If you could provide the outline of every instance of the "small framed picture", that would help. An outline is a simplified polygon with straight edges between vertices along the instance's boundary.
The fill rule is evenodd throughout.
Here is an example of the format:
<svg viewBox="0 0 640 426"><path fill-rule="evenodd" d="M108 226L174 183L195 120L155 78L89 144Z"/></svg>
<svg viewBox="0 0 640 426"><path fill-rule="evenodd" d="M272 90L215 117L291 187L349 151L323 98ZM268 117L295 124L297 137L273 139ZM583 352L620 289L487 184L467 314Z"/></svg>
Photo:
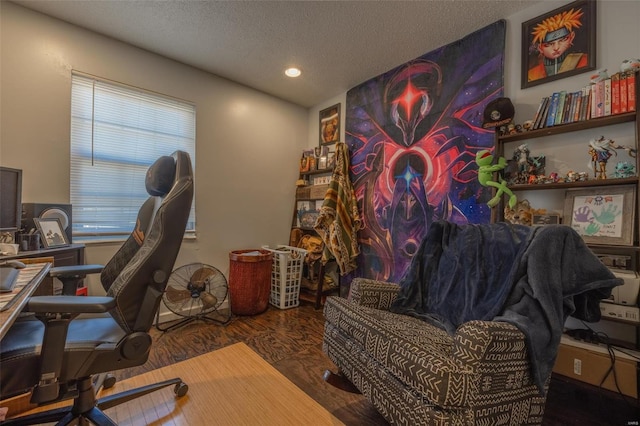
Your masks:
<svg viewBox="0 0 640 426"><path fill-rule="evenodd" d="M323 170L327 168L327 157L325 156L323 157L319 157L318 160L318 170Z"/></svg>
<svg viewBox="0 0 640 426"><path fill-rule="evenodd" d="M333 169L335 166L336 161L335 160L335 152L329 152L327 156L327 168Z"/></svg>
<svg viewBox="0 0 640 426"><path fill-rule="evenodd" d="M69 242L63 229L59 218L34 218L35 225L40 233L42 243L45 248L50 248L61 247L69 245Z"/></svg>
<svg viewBox="0 0 640 426"><path fill-rule="evenodd" d="M532 225L543 225L560 224L560 215L550 214L533 214L532 217Z"/></svg>
<svg viewBox="0 0 640 426"><path fill-rule="evenodd" d="M570 226L580 234L587 243L594 244L603 244L629 246L633 245L633 229L635 221L635 189L633 185L618 185L580 190L567 190L565 194L565 201L563 215L563 223Z"/></svg>
<svg viewBox="0 0 640 426"><path fill-rule="evenodd" d="M319 116L319 126L320 146L333 144L339 141L341 128L340 117L340 103L320 111Z"/></svg>

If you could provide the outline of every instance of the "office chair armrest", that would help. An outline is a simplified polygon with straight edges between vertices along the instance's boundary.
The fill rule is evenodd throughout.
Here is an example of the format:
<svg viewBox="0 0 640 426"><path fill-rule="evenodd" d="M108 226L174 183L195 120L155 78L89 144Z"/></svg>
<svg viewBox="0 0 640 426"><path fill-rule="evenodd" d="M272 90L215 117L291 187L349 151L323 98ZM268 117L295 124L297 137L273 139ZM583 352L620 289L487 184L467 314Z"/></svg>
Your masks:
<svg viewBox="0 0 640 426"><path fill-rule="evenodd" d="M89 274L100 273L104 266L96 264L89 264L87 265L78 265L68 266L54 267L50 268L49 275L52 277L62 278L63 277L70 277L85 276Z"/></svg>
<svg viewBox="0 0 640 426"><path fill-rule="evenodd" d="M65 296L35 296L30 298L25 307L25 311L29 312L40 313L81 314L79 313L104 313L109 311L116 306L115 298L103 296L89 296L85 297Z"/></svg>

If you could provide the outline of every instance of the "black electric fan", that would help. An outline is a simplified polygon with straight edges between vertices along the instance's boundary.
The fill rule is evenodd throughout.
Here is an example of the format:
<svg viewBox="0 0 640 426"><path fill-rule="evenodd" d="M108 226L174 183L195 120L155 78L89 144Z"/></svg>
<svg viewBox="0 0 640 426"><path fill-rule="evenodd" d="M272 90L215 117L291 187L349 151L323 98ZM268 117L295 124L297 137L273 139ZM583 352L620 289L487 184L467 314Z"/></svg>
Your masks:
<svg viewBox="0 0 640 426"><path fill-rule="evenodd" d="M170 311L184 319L163 329L158 324L159 316L156 317L156 328L163 332L195 320L205 320L223 324L228 322L232 316L230 308L225 309L226 314L219 311L223 303L228 298L228 288L227 281L223 274L215 267L200 263L193 263L176 268L170 275L163 297L163 302Z"/></svg>

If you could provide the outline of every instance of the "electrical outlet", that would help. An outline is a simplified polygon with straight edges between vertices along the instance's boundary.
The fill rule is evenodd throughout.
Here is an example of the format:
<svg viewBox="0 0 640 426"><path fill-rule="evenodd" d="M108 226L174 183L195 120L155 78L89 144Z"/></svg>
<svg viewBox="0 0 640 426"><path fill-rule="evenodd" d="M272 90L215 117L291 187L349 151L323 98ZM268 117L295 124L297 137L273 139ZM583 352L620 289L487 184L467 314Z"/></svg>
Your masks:
<svg viewBox="0 0 640 426"><path fill-rule="evenodd" d="M573 367L574 374L579 375L581 375L582 363L582 362L580 359L574 358L574 369Z"/></svg>

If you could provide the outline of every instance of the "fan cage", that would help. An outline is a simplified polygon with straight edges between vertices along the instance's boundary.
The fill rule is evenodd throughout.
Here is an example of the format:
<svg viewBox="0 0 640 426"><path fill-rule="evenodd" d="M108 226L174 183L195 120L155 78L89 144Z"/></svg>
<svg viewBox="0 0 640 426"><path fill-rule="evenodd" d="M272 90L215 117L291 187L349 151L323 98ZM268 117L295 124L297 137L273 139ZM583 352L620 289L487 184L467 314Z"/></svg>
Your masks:
<svg viewBox="0 0 640 426"><path fill-rule="evenodd" d="M182 317L198 317L207 315L216 311L221 307L228 298L228 286L227 281L222 272L213 266L200 263L195 263L182 266L173 271L169 280L163 296L163 301L166 307L173 313ZM201 300L200 295L205 292L212 294L216 300L214 305L208 306ZM204 278L205 287L201 287L192 282L196 274L206 274L201 277L196 278L196 280ZM182 293L179 300L172 300L172 292ZM203 282L195 281L200 284Z"/></svg>

